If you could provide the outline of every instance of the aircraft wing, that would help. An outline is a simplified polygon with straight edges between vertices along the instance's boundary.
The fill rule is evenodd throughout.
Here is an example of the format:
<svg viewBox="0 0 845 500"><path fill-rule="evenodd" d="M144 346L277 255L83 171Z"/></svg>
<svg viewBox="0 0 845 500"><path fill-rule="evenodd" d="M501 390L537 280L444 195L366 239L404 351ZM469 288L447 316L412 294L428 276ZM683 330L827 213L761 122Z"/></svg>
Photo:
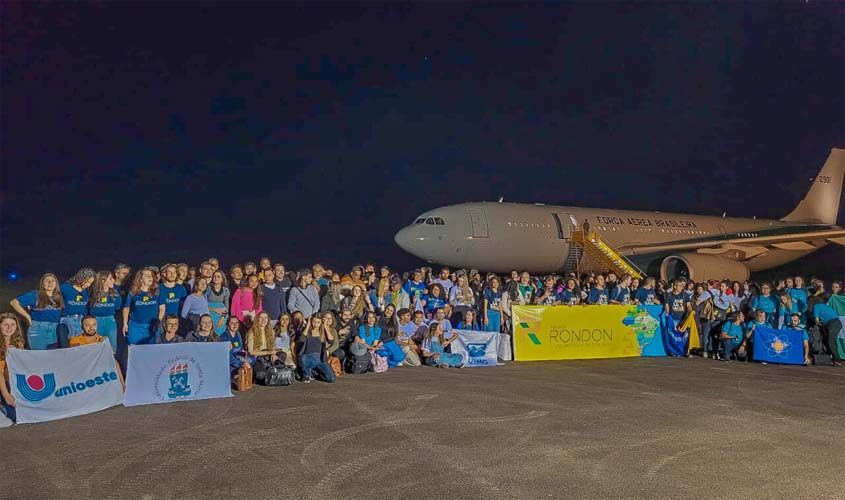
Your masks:
<svg viewBox="0 0 845 500"><path fill-rule="evenodd" d="M845 245L845 228L833 228L815 229L810 227L805 230L780 234L760 235L752 237L738 237L734 235L712 237L704 239L685 240L653 245L633 245L622 248L624 254L640 255L687 250L706 253L710 250L716 250L739 249L750 250L752 254L761 253L769 249L794 250L812 250L828 242L840 245Z"/></svg>

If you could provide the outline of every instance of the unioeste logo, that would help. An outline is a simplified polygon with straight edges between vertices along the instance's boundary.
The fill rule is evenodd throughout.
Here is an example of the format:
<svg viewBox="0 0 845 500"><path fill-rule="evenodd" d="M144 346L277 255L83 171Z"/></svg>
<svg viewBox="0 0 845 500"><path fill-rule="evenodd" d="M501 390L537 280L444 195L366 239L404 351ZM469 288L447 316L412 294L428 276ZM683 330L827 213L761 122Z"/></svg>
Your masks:
<svg viewBox="0 0 845 500"><path fill-rule="evenodd" d="M103 374L81 382L76 382L72 381L65 385L57 389L54 373L47 373L42 376L35 375L25 376L21 374L16 374L16 385L21 395L27 400L31 402L39 402L44 400L53 395L58 398L75 394L94 387L118 380L117 372L103 372Z"/></svg>

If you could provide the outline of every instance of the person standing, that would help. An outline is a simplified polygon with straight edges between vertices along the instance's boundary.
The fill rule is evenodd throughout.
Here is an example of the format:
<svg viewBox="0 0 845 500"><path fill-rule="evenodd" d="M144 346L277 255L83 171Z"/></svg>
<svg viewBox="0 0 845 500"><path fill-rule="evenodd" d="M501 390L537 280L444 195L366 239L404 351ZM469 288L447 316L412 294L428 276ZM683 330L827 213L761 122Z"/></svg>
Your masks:
<svg viewBox="0 0 845 500"><path fill-rule="evenodd" d="M320 299L317 290L311 285L312 277L310 270L303 270L300 273L298 286L290 290L288 298L288 310L292 312L300 311L306 319L319 312L320 304Z"/></svg>
<svg viewBox="0 0 845 500"><path fill-rule="evenodd" d="M120 295L114 287L115 281L115 277L111 271L101 271L97 273L95 282L93 283L89 292L89 308L90 314L97 320L97 332L101 335L108 339L114 353L116 353L118 348L117 339L117 329L116 314L122 307L122 301Z"/></svg>
<svg viewBox="0 0 845 500"><path fill-rule="evenodd" d="M248 327L251 326L252 322L258 313L262 312L262 291L260 286L258 277L254 274L246 277L246 284L238 288L232 296L231 313Z"/></svg>
<svg viewBox="0 0 845 500"><path fill-rule="evenodd" d="M157 320L159 316L158 288L154 280L153 272L148 269L142 269L136 273L122 311L123 319L122 332L126 338L129 345L147 344L157 330Z"/></svg>
<svg viewBox="0 0 845 500"><path fill-rule="evenodd" d="M159 318L159 322L163 321L165 315L178 315L183 301L187 295L186 291L186 287L177 283L178 275L178 267L173 264L166 264L162 271L162 276L163 280L159 288L158 302L165 307L160 309ZM196 279L192 286L196 283Z"/></svg>
<svg viewBox="0 0 845 500"><path fill-rule="evenodd" d="M218 269L213 273L211 283L206 290L206 295L208 302L209 311L215 325L215 333L222 334L227 328L227 320L230 303L230 293L224 272Z"/></svg>
<svg viewBox="0 0 845 500"><path fill-rule="evenodd" d="M285 302L285 295L281 286L275 282L275 274L272 268L267 268L262 271L264 280L261 286L262 309L268 313L271 319L271 327L275 328L277 320L281 315L287 313L287 305Z"/></svg>
<svg viewBox="0 0 845 500"><path fill-rule="evenodd" d="M10 302L11 307L24 318L29 327L27 333L27 343L30 349L35 350L55 349L59 347L58 334L58 326L62 310L64 306L63 296L59 290L59 280L53 273L47 273L42 276L39 282L38 290L28 292L17 297Z"/></svg>
<svg viewBox="0 0 845 500"><path fill-rule="evenodd" d="M67 282L59 286L65 303L58 328L59 343L61 347L69 347L69 338L82 334L81 319L88 314L88 290L95 280L96 272L89 268L82 268Z"/></svg>

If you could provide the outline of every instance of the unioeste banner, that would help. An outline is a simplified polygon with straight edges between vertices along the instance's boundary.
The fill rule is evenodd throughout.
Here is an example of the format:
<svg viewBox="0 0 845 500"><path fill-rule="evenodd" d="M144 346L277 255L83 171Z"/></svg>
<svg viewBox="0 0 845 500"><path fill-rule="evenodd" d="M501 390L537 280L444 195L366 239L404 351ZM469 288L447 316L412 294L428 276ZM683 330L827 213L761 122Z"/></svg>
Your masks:
<svg viewBox="0 0 845 500"><path fill-rule="evenodd" d="M214 342L198 343L186 343L130 346L124 401L125 406L227 397L232 397L229 369L229 342Z"/></svg>
<svg viewBox="0 0 845 500"><path fill-rule="evenodd" d="M10 349L7 354L11 391L16 401L17 423L29 423L42 422L92 413L120 404L123 397L123 390L109 342L101 342L71 348L51 350L36 350Z"/></svg>
<svg viewBox="0 0 845 500"><path fill-rule="evenodd" d="M609 358L642 356L643 352L661 333L661 322L643 306L603 305L599 306L513 306L513 325L514 359L520 361Z"/></svg>

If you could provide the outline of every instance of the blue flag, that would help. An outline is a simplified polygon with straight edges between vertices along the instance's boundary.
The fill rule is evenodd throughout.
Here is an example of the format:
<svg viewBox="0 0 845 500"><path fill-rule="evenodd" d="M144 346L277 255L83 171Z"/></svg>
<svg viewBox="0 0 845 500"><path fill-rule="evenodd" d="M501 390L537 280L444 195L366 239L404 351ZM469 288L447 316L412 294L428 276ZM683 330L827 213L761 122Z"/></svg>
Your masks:
<svg viewBox="0 0 845 500"><path fill-rule="evenodd" d="M671 356L680 356L685 357L687 354L687 349L690 333L690 327L681 331L675 322L672 317L667 315L665 318L666 324L664 344L667 354Z"/></svg>
<svg viewBox="0 0 845 500"><path fill-rule="evenodd" d="M803 335L801 331L793 330L777 330L761 326L755 326L753 337L753 353L754 361L773 363L803 365L804 358Z"/></svg>

